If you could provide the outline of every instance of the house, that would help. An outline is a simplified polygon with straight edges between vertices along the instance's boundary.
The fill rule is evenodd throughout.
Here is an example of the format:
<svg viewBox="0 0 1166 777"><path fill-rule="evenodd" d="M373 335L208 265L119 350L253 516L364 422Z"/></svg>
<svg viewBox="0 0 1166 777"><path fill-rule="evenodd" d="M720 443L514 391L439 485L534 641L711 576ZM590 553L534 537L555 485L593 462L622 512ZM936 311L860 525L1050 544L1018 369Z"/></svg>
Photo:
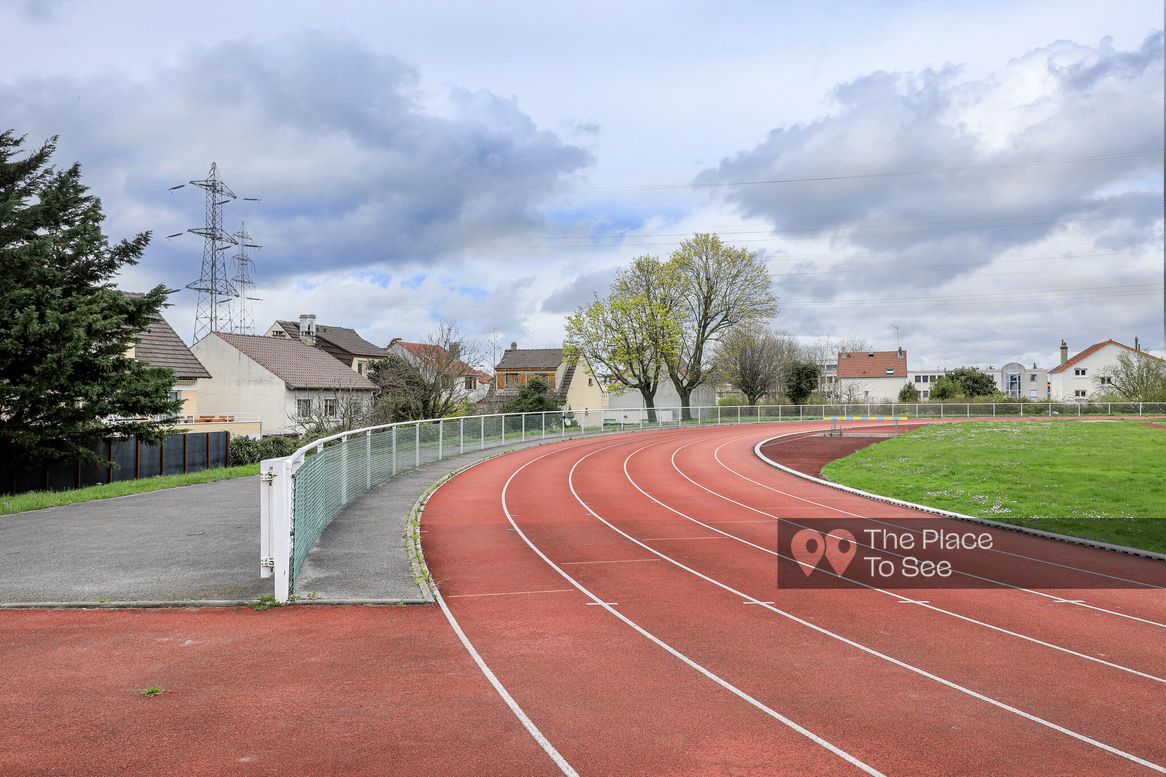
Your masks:
<svg viewBox="0 0 1166 777"><path fill-rule="evenodd" d="M1047 400L1049 396L1049 370L1038 368L1035 363L1029 368L1018 362L1009 362L994 373L997 391L1012 399L1023 398L1034 400Z"/></svg>
<svg viewBox="0 0 1166 777"><path fill-rule="evenodd" d="M842 402L873 403L885 403L897 401L899 393L908 380L907 353L901 347L897 351L841 352L838 357L837 374L838 393Z"/></svg>
<svg viewBox="0 0 1166 777"><path fill-rule="evenodd" d="M646 407L642 394L637 389L612 389L609 394L606 416L606 422L637 423L647 418ZM652 403L657 410L657 420L663 422L678 420L681 403L680 397L666 370L662 369L660 381ZM705 383L695 387L690 396L690 408L713 407L717 406L717 389L713 383Z"/></svg>
<svg viewBox="0 0 1166 777"><path fill-rule="evenodd" d="M174 383L170 397L183 401L173 428L178 431L228 431L233 434L257 437L261 435L261 424L256 417L236 413L234 408L223 414L208 413L200 404L200 392L212 375L164 318L158 315L152 319L148 328L137 336L127 355L148 366L170 369L174 374Z"/></svg>
<svg viewBox="0 0 1166 777"><path fill-rule="evenodd" d="M139 362L151 367L170 369L174 374L174 385L170 397L183 401L179 416L197 416L199 412L198 397L198 379L210 378L211 374L163 317L157 316L152 318L147 329L139 334L127 355Z"/></svg>
<svg viewBox="0 0 1166 777"><path fill-rule="evenodd" d="M1067 342L1062 340L1060 346L1060 364L1048 371L1049 397L1054 401L1084 401L1104 387L1101 383L1104 372L1118 365L1118 356L1123 353L1135 354L1158 360L1147 352L1110 339L1092 345L1069 359Z"/></svg>
<svg viewBox="0 0 1166 777"><path fill-rule="evenodd" d="M460 401L476 403L487 397L493 377L461 360L459 346L453 343L449 349L437 344L412 342L397 340L384 350L400 356L418 368L427 372L430 379L436 374L446 375L452 382L453 396Z"/></svg>
<svg viewBox="0 0 1166 777"><path fill-rule="evenodd" d="M534 377L540 377L545 380L551 391L556 393L561 406L572 411L588 413L606 408L608 400L607 392L603 382L593 373L585 358L573 364L565 361L562 348L520 349L513 341L495 368L494 396L504 402L515 397L521 387Z"/></svg>
<svg viewBox="0 0 1166 777"><path fill-rule="evenodd" d="M193 345L193 352L214 376L200 385L200 407L203 413L235 412L246 413L259 417L265 434L287 434L299 432L307 419L330 419L344 415L350 402L365 408L371 403L376 385L320 348L290 337L244 335L215 332Z"/></svg>
<svg viewBox="0 0 1166 777"><path fill-rule="evenodd" d="M384 358L385 350L364 339L352 328L328 325L317 325L315 314L302 314L298 322L288 321L277 321L266 331L266 336L296 340L297 339L308 345L316 347L329 354L359 374L366 375L372 362Z"/></svg>

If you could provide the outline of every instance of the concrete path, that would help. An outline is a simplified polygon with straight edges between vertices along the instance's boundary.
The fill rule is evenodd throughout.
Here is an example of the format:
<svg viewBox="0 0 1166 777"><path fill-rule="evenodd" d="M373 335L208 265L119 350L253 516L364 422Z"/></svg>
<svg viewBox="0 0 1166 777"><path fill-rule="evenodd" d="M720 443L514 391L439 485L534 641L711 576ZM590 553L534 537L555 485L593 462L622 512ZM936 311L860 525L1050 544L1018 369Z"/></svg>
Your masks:
<svg viewBox="0 0 1166 777"><path fill-rule="evenodd" d="M257 477L247 477L15 514L0 517L0 604L221 601L253 600L272 587L259 579L259 485Z"/></svg>
<svg viewBox="0 0 1166 777"><path fill-rule="evenodd" d="M147 604L174 605L252 601L273 591L272 581L259 578L259 483L255 476L4 516L0 516L0 607L21 606ZM414 580L405 549L404 532L410 506L436 479L475 462L524 445L464 454L406 472L355 501L331 523L309 555L297 581L296 593L302 600L400 602L421 602L421 592Z"/></svg>

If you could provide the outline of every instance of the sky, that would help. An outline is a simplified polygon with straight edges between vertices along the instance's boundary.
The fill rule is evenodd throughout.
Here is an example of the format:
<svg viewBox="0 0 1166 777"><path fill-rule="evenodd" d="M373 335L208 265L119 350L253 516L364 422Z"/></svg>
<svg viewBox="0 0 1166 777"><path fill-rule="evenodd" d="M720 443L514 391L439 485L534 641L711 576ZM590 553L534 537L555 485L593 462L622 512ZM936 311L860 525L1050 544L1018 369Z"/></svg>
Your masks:
<svg viewBox="0 0 1166 777"><path fill-rule="evenodd" d="M903 346L911 369L1056 363L1062 338L1073 352L1105 339L1163 348L1163 6L1156 0L753 2L334 2L151 3L116 0L0 0L0 126L26 135L29 148L58 135L57 164L82 163L84 182L102 199L110 238L153 232L145 257L118 280L129 291L161 284L176 290L165 316L188 341L194 333L195 292L183 289L200 275L201 237L165 237L203 224L202 191L175 185L205 177L212 160L238 199L224 207L227 228L244 224L255 242L255 327L313 312L320 323L354 327L373 342L424 338L447 320L478 346L559 346L566 315L604 291L617 270L641 253L665 257L694 232L715 232L767 262L780 302L772 327L804 337L862 338L881 351Z"/></svg>

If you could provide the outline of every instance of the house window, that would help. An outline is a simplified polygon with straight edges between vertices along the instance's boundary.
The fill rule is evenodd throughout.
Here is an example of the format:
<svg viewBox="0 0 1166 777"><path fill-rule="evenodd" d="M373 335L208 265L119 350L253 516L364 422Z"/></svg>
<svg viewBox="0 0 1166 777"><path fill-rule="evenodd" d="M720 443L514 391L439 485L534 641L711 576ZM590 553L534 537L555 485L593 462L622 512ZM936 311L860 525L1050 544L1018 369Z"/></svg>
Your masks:
<svg viewBox="0 0 1166 777"><path fill-rule="evenodd" d="M297 399L296 402L298 418L307 418L311 413L311 399Z"/></svg>
<svg viewBox="0 0 1166 777"><path fill-rule="evenodd" d="M1108 376L1102 376L1098 378L1100 385L1113 385L1113 381L1112 377Z"/></svg>
<svg viewBox="0 0 1166 777"><path fill-rule="evenodd" d="M929 391L925 390L920 392L920 396L922 400L928 400L929 398Z"/></svg>
<svg viewBox="0 0 1166 777"><path fill-rule="evenodd" d="M593 378L588 378L588 386L591 387L594 385Z"/></svg>
<svg viewBox="0 0 1166 777"><path fill-rule="evenodd" d="M916 383L920 383L921 381L922 376L918 375L914 375L914 382Z"/></svg>
<svg viewBox="0 0 1166 777"><path fill-rule="evenodd" d="M358 374L363 375L365 374L366 362L362 360L357 362L357 368Z"/></svg>
<svg viewBox="0 0 1166 777"><path fill-rule="evenodd" d="M474 390L476 388L475 383L475 378L472 376L467 376L464 380L464 386L465 390L470 391Z"/></svg>
<svg viewBox="0 0 1166 777"><path fill-rule="evenodd" d="M886 368L886 375L891 376L893 376L895 372L894 368Z"/></svg>
<svg viewBox="0 0 1166 777"><path fill-rule="evenodd" d="M326 418L335 418L337 415L337 399L324 399L324 413Z"/></svg>
<svg viewBox="0 0 1166 777"><path fill-rule="evenodd" d="M1085 397L1086 395L1086 391L1084 390L1074 390L1074 396L1077 397Z"/></svg>
<svg viewBox="0 0 1166 777"><path fill-rule="evenodd" d="M1037 398L1038 396L1038 390L1036 389L1030 389L1030 390L1029 394L1030 398Z"/></svg>
<svg viewBox="0 0 1166 777"><path fill-rule="evenodd" d="M1085 368L1075 368L1074 373L1075 376L1085 376L1087 372Z"/></svg>
<svg viewBox="0 0 1166 777"><path fill-rule="evenodd" d="M1035 374L1031 374L1030 377L1030 382L1033 383L1037 382L1037 375Z"/></svg>

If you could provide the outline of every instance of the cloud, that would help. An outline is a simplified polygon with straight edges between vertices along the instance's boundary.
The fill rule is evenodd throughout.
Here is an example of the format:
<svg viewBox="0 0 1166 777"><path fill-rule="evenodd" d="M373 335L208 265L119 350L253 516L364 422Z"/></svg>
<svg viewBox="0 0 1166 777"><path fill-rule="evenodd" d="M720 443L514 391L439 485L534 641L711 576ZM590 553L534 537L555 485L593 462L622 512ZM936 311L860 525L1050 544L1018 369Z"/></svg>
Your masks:
<svg viewBox="0 0 1166 777"><path fill-rule="evenodd" d="M224 217L228 227L245 218L249 230L264 247L260 266L268 281L324 269L386 268L433 261L547 227L540 203L568 176L591 164L590 153L541 128L510 99L451 85L438 96L422 90L418 70L392 56L375 53L344 37L304 33L264 41L234 40L190 51L176 64L131 79L111 72L94 78L44 77L0 83L1 120L34 140L60 134L58 161L82 160L86 181L105 201L111 232L132 233L148 227L163 235L201 224L203 208L201 193L189 187L169 194L168 187L204 176L210 160L217 161L224 181L242 196L261 196L262 203L231 203ZM193 237L169 243L156 240L150 256L161 275L186 281L200 249Z"/></svg>
<svg viewBox="0 0 1166 777"><path fill-rule="evenodd" d="M1044 240L1074 220L1095 222L1119 242L1121 232L1144 235L1160 214L1163 119L1162 33L1155 33L1134 52L1119 52L1108 39L1095 48L1061 40L1011 61L1001 73L985 80L968 80L956 66L909 73L874 72L834 88L829 116L773 130L755 147L737 153L697 176L696 184L714 186L742 215L767 220L777 234L791 238L828 237L837 258L835 270L883 268L886 275L870 277L871 286L931 285L969 274L1005 251ZM905 276L893 272L905 253L974 260ZM1115 193L1156 174L1157 184L1136 193ZM829 179L778 184L739 183L808 177Z"/></svg>

